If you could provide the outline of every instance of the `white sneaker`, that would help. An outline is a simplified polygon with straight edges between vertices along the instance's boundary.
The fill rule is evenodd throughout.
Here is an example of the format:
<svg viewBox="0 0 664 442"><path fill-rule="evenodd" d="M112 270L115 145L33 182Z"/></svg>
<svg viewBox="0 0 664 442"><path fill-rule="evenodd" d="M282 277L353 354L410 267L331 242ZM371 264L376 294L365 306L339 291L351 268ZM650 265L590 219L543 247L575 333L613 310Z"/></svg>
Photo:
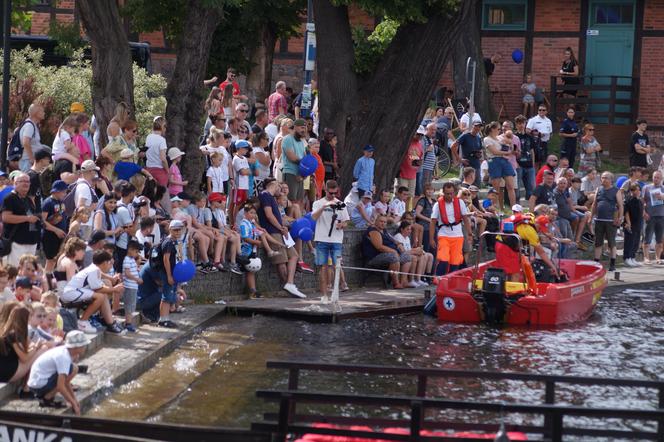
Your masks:
<svg viewBox="0 0 664 442"><path fill-rule="evenodd" d="M418 288L421 286L415 281L411 281L407 283L407 286L413 288Z"/></svg>
<svg viewBox="0 0 664 442"><path fill-rule="evenodd" d="M329 304L330 302L330 300L328 296L322 296L321 299L321 303L324 304Z"/></svg>
<svg viewBox="0 0 664 442"><path fill-rule="evenodd" d="M634 258L632 258L632 263L637 267L639 267L643 265L642 263L638 261Z"/></svg>
<svg viewBox="0 0 664 442"><path fill-rule="evenodd" d="M97 333L97 329L91 325L89 321L78 320L78 330L79 330L87 334L95 334Z"/></svg>
<svg viewBox="0 0 664 442"><path fill-rule="evenodd" d="M288 283L284 285L283 289L293 296L300 298L306 298L306 296L304 293L300 292L296 285L291 283Z"/></svg>
<svg viewBox="0 0 664 442"><path fill-rule="evenodd" d="M631 267L637 267L638 265L633 258L631 258L626 261L626 264Z"/></svg>
<svg viewBox="0 0 664 442"><path fill-rule="evenodd" d="M426 282L421 280L416 281L419 283L421 287L426 287L430 285Z"/></svg>

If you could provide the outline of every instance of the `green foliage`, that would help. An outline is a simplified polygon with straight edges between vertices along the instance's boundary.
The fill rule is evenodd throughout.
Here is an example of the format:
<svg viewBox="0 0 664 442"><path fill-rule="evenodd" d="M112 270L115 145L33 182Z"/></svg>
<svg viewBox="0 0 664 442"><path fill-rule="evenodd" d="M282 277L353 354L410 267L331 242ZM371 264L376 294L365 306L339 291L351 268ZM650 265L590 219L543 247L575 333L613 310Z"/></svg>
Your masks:
<svg viewBox="0 0 664 442"><path fill-rule="evenodd" d="M365 31L361 26L356 27L352 30L355 49L355 62L353 68L357 74L367 74L372 72L397 32L399 24L396 20L386 19L378 24L372 33L368 37Z"/></svg>
<svg viewBox="0 0 664 442"><path fill-rule="evenodd" d="M43 50L33 50L29 46L19 51L13 50L11 56L11 88L15 88L26 80L32 80L40 96L41 101L48 100L52 102L53 112L60 117L68 115L71 103L78 101L83 103L88 113L92 114L92 99L91 95L92 71L90 61L83 58L83 51L79 50L74 52L69 64L63 67L43 66L41 62L43 55ZM144 136L151 132L152 118L156 115L164 115L166 103L164 95L167 81L160 75L150 75L143 69L134 64L133 68L134 82L134 94L136 117L139 127L139 135ZM0 68L2 63L0 50Z"/></svg>
<svg viewBox="0 0 664 442"><path fill-rule="evenodd" d="M171 42L176 44L183 30L184 22L189 4L189 0L127 0L125 4L121 9L121 14L130 19L132 30L140 32L146 32L163 31L165 38ZM202 0L203 7L210 9L223 9L228 6L241 6L245 0Z"/></svg>
<svg viewBox="0 0 664 442"><path fill-rule="evenodd" d="M13 0L12 3L11 19L12 27L26 31L30 30L34 12L30 10L33 6L37 4L38 0ZM0 16L3 16L3 10L0 6Z"/></svg>
<svg viewBox="0 0 664 442"><path fill-rule="evenodd" d="M264 26L269 26L278 38L288 38L300 35L299 28L301 22L300 17L306 10L306 0L245 0L241 6L227 5L224 10L224 19L213 35L213 41L207 70L208 76L217 75L224 77L228 67L234 67L241 73L247 74L253 67L250 60L251 53L260 43L260 33Z"/></svg>
<svg viewBox="0 0 664 442"><path fill-rule="evenodd" d="M51 20L49 26L48 35L58 43L55 49L55 52L60 55L71 58L77 50L87 46L87 43L81 38L79 25L75 22L69 23L62 23L55 20Z"/></svg>

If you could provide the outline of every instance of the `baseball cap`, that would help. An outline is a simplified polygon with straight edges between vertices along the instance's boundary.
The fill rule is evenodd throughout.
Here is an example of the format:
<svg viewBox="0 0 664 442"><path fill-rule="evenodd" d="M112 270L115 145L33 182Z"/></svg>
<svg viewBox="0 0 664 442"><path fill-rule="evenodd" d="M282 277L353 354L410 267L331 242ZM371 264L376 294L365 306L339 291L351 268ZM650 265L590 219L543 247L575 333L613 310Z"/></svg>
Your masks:
<svg viewBox="0 0 664 442"><path fill-rule="evenodd" d="M363 150L366 151L373 152L375 151L375 147L373 145L367 144L369 145L364 146Z"/></svg>
<svg viewBox="0 0 664 442"><path fill-rule="evenodd" d="M226 196L223 194L218 192L214 192L209 195L208 200L211 202L221 202L226 201Z"/></svg>
<svg viewBox="0 0 664 442"><path fill-rule="evenodd" d="M512 212L519 212L519 213L523 212L523 207L519 204L514 204L512 207Z"/></svg>
<svg viewBox="0 0 664 442"><path fill-rule="evenodd" d="M469 186L468 190L471 192L479 192L479 188L476 186L474 185L470 185L472 186Z"/></svg>
<svg viewBox="0 0 664 442"><path fill-rule="evenodd" d="M65 340L65 344L64 344L66 348L74 348L85 347L91 343L90 339L85 335L85 333L79 330L74 330L67 333Z"/></svg>
<svg viewBox="0 0 664 442"><path fill-rule="evenodd" d="M68 189L68 185L63 181L61 180L57 180L53 182L51 189L51 193L63 191L65 191Z"/></svg>
<svg viewBox="0 0 664 442"><path fill-rule="evenodd" d="M181 200L185 200L190 201L192 200L191 194L190 196L187 192L182 192L177 195Z"/></svg>
<svg viewBox="0 0 664 442"><path fill-rule="evenodd" d="M237 149L247 149L251 146L250 145L246 140L240 140L235 143L236 150Z"/></svg>
<svg viewBox="0 0 664 442"><path fill-rule="evenodd" d="M489 188L487 192L489 194L496 194L498 193L496 189L492 188Z"/></svg>
<svg viewBox="0 0 664 442"><path fill-rule="evenodd" d="M27 277L18 277L16 280L15 285L17 288L21 288L32 289L33 285L32 281Z"/></svg>
<svg viewBox="0 0 664 442"><path fill-rule="evenodd" d="M85 160L81 166L80 170L83 172L95 171L99 171L100 170L95 164L93 160Z"/></svg>
<svg viewBox="0 0 664 442"><path fill-rule="evenodd" d="M90 238L87 244L91 246L101 241L106 239L106 235L104 231L100 230L94 230L92 233Z"/></svg>
<svg viewBox="0 0 664 442"><path fill-rule="evenodd" d="M177 196L173 196L170 200L172 202L179 202L183 201L183 199L176 195Z"/></svg>
<svg viewBox="0 0 664 442"><path fill-rule="evenodd" d="M421 124L418 128L416 133L421 135L425 135L426 133L426 128L423 126Z"/></svg>
<svg viewBox="0 0 664 442"><path fill-rule="evenodd" d="M8 173L6 171L0 170L0 177L8 177Z"/></svg>
<svg viewBox="0 0 664 442"><path fill-rule="evenodd" d="M545 169L543 172L544 175L554 175L554 172L548 169Z"/></svg>
<svg viewBox="0 0 664 442"><path fill-rule="evenodd" d="M472 125L475 126L479 126L483 125L483 122L481 121L476 121L478 120L474 121L473 121Z"/></svg>
<svg viewBox="0 0 664 442"><path fill-rule="evenodd" d="M82 103L78 102L73 102L70 106L70 112L73 113L80 113L85 112L85 107Z"/></svg>
<svg viewBox="0 0 664 442"><path fill-rule="evenodd" d="M122 158L130 158L134 156L134 154L132 150L128 148L126 148L121 151L120 156Z"/></svg>
<svg viewBox="0 0 664 442"><path fill-rule="evenodd" d="M307 143L309 146L317 144L318 144L321 142L316 138L313 137L308 139Z"/></svg>
<svg viewBox="0 0 664 442"><path fill-rule="evenodd" d="M169 224L169 229L180 229L185 227L184 223L180 220L171 220Z"/></svg>
<svg viewBox="0 0 664 442"><path fill-rule="evenodd" d="M171 147L168 151L168 156L171 161L172 161L181 156L185 155L186 154L179 149L180 148L175 147Z"/></svg>
<svg viewBox="0 0 664 442"><path fill-rule="evenodd" d="M18 175L22 174L23 172L19 170L13 170L9 175L9 179L11 180L15 179Z"/></svg>
<svg viewBox="0 0 664 442"><path fill-rule="evenodd" d="M306 121L303 119L296 119L294 122L294 126L306 126Z"/></svg>
<svg viewBox="0 0 664 442"><path fill-rule="evenodd" d="M373 197L373 193L370 191L365 191L363 195L362 194L362 198L368 198L372 199Z"/></svg>

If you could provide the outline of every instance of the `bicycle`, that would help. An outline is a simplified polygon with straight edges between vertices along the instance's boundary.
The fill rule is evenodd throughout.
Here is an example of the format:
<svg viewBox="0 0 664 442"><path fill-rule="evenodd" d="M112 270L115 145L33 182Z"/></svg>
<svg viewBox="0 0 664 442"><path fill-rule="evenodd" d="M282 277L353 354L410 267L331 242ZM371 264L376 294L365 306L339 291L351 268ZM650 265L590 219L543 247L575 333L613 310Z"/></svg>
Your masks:
<svg viewBox="0 0 664 442"><path fill-rule="evenodd" d="M451 166L451 158L449 153L447 149L439 149L439 153L435 164L433 173L434 179L440 179L449 173Z"/></svg>

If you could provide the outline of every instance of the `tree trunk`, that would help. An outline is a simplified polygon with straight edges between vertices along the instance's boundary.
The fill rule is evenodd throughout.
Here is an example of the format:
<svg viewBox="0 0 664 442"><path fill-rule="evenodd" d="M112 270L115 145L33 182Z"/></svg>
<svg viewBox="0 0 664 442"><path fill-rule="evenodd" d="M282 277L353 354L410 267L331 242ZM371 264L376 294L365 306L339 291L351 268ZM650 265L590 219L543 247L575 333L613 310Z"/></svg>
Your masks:
<svg viewBox="0 0 664 442"><path fill-rule="evenodd" d="M252 68L247 76L246 85L247 94L250 103L263 103L270 94L272 75L274 52L277 37L273 26L268 23L264 23L260 32L260 44L252 50L251 58Z"/></svg>
<svg viewBox="0 0 664 442"><path fill-rule="evenodd" d="M354 52L346 6L335 7L327 0L314 0L314 7L317 37L317 61L321 107L321 126L334 128L339 138L338 156L344 164L341 170L341 182L347 190L353 180L352 171L354 163L360 156L364 145L371 144L375 147L376 172L374 180L378 189L391 189L393 182L411 139L419 124L448 58L452 46L462 34L460 25L468 15L472 13L466 2L461 2L460 10L448 17L440 15L431 17L426 23L402 25L376 67L369 77L359 77L353 71Z"/></svg>
<svg viewBox="0 0 664 442"><path fill-rule="evenodd" d="M92 89L92 99L100 137L100 143L102 147L107 143L106 129L115 112L116 105L120 102L125 102L129 107L130 115L134 115L133 77L132 60L127 36L120 16L117 0L80 0L76 3L86 34L90 40L92 59L93 82Z"/></svg>
<svg viewBox="0 0 664 442"><path fill-rule="evenodd" d="M202 87L212 42L212 36L222 17L221 9L204 6L205 0L190 0L188 5L182 33L177 48L177 59L173 75L168 84L166 91L167 106L165 116L167 124L166 135L169 146L177 146L186 153L182 166L183 178L189 181L187 191L192 192L197 191L205 168L204 160L199 148L199 139L202 133L204 121L204 102L207 91Z"/></svg>
<svg viewBox="0 0 664 442"><path fill-rule="evenodd" d="M466 78L466 67L468 56L477 62L474 101L474 111L479 113L485 122L493 121L495 112L491 98L490 87L483 62L484 58L481 46L481 38L478 20L476 14L472 13L467 16L462 25L464 32L464 38L459 38L453 46L453 75L455 91L455 98L470 98L471 85ZM466 0L471 11L476 11L480 0ZM469 76L473 72L469 70Z"/></svg>

